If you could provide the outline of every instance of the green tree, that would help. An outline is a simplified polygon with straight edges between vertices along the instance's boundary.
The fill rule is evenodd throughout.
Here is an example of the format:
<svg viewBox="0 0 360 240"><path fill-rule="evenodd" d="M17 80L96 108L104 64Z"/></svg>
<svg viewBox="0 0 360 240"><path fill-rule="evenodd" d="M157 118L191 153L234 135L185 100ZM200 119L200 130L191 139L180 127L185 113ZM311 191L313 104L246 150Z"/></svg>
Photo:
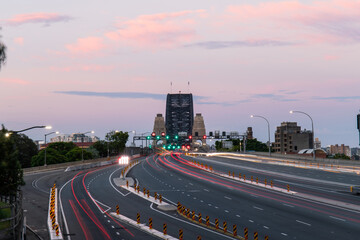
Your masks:
<svg viewBox="0 0 360 240"><path fill-rule="evenodd" d="M216 141L215 143L215 147L217 151L220 151L222 148L222 142L220 141Z"/></svg>
<svg viewBox="0 0 360 240"><path fill-rule="evenodd" d="M57 151L62 155L66 155L68 152L77 147L73 142L53 142L55 143L50 143L47 148L47 150L49 149L53 149Z"/></svg>
<svg viewBox="0 0 360 240"><path fill-rule="evenodd" d="M1 71L1 67L4 63L5 65L6 59L6 47L1 41L0 44L0 69ZM1 34L0 37L1 39ZM0 29L1 31L1 27Z"/></svg>
<svg viewBox="0 0 360 240"><path fill-rule="evenodd" d="M31 167L31 161L32 157L39 153L36 145L33 141L33 140L23 134L18 134L14 133L10 135L10 138L14 141L16 149L18 150L18 155L21 166L23 168Z"/></svg>
<svg viewBox="0 0 360 240"><path fill-rule="evenodd" d="M344 154L340 154L338 153L334 155L333 158L336 159L341 159L350 160L350 156L349 158L348 156Z"/></svg>
<svg viewBox="0 0 360 240"><path fill-rule="evenodd" d="M23 177L23 172L20 164L19 157L19 152L16 147L16 145L14 141L11 137L7 137L5 134L8 132L2 124L2 128L0 132L0 183L1 181L0 188L0 195L15 195L17 191L20 186L25 184Z"/></svg>
<svg viewBox="0 0 360 240"><path fill-rule="evenodd" d="M117 131L112 131L106 134L106 140L109 142L110 148L112 155L117 155L123 152L125 148L125 146L129 136L127 132Z"/></svg>
<svg viewBox="0 0 360 240"><path fill-rule="evenodd" d="M93 144L90 148L93 148L97 150L99 155L99 156L104 157L106 157L108 152L108 143L106 141L102 140L100 141L98 141Z"/></svg>
<svg viewBox="0 0 360 240"><path fill-rule="evenodd" d="M67 152L65 156L69 162L78 161L82 160L82 149L77 147L75 148L74 148L68 152ZM92 157L92 154L86 150L84 148L83 153L84 160L93 158Z"/></svg>
<svg viewBox="0 0 360 240"><path fill-rule="evenodd" d="M255 138L253 139L247 139L246 142L246 150L249 151L268 152L268 148L266 144L259 141ZM242 144L242 151L244 146Z"/></svg>
<svg viewBox="0 0 360 240"><path fill-rule="evenodd" d="M46 151L46 161L48 165L52 164L61 163L67 162L68 160L64 155L60 153L56 150L51 148L48 148ZM31 166L42 166L44 165L45 157L45 150L41 150L37 155L33 156L31 162Z"/></svg>

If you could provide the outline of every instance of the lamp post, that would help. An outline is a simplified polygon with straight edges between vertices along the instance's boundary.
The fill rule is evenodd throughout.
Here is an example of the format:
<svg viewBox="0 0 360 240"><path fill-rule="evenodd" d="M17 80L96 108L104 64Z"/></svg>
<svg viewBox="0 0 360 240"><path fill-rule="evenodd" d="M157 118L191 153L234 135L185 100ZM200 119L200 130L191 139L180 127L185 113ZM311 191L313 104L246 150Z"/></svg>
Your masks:
<svg viewBox="0 0 360 240"><path fill-rule="evenodd" d="M268 127L268 142L269 152L269 156L271 156L271 149L270 134L270 126L269 122L265 117L258 115L253 115L249 116L252 118L256 117L264 119L267 123Z"/></svg>
<svg viewBox="0 0 360 240"><path fill-rule="evenodd" d="M7 137L11 137L9 136L13 133L18 133L30 130L35 128L39 128L52 129L52 126L34 126L29 128L28 128L17 131L13 131L13 130L9 131L4 135Z"/></svg>
<svg viewBox="0 0 360 240"><path fill-rule="evenodd" d="M305 115L309 117L311 121L312 126L313 142L313 160L315 161L316 156L315 155L315 146L314 137L315 139L314 132L314 127L313 120L310 115L304 112L300 111L295 111L291 110L290 113L291 114L296 113L300 113Z"/></svg>
<svg viewBox="0 0 360 240"><path fill-rule="evenodd" d="M88 131L80 134L84 135L88 133L90 133L94 134L94 131ZM82 146L82 162L84 162L83 154L83 150L84 146ZM81 139L83 144L84 137L82 135Z"/></svg>
<svg viewBox="0 0 360 240"><path fill-rule="evenodd" d="M47 159L46 156L47 158L47 153L46 138L47 136L55 133L58 134L60 133L57 131L56 132L52 132L47 134L45 134L45 151L44 162L44 166L47 166Z"/></svg>

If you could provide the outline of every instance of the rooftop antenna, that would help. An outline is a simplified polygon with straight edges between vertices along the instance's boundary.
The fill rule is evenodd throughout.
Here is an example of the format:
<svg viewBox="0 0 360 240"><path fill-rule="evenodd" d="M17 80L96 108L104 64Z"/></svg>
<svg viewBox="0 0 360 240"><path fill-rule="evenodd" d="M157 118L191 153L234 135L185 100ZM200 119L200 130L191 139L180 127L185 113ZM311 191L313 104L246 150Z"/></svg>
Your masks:
<svg viewBox="0 0 360 240"><path fill-rule="evenodd" d="M190 82L188 80L188 91L190 94Z"/></svg>
<svg viewBox="0 0 360 240"><path fill-rule="evenodd" d="M171 90L171 95L172 93L172 82L170 82Z"/></svg>

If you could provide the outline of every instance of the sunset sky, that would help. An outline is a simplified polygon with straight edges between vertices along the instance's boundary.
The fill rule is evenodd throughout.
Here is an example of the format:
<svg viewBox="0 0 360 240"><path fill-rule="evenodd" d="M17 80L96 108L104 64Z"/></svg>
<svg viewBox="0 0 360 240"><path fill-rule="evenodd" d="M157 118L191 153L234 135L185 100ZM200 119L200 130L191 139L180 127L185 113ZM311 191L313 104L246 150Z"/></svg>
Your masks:
<svg viewBox="0 0 360 240"><path fill-rule="evenodd" d="M360 106L360 0L301 0L295 1L277 0L198 0L194 1L142 0L127 1L111 0L104 1L84 0L70 1L24 0L20 1L3 1L0 10L1 41L7 46L7 63L0 69L0 120L8 129L17 130L36 125L52 125L54 129L67 134L94 130L101 140L109 130L135 131L141 133L152 131L156 113L165 113L166 93L191 92L195 95L194 111L204 116L207 131L234 131L245 132L248 126L253 126L254 136L261 141L267 141L267 126L265 120L249 118L251 114L262 115L270 121L272 142L276 128L282 121L296 121L302 128L311 129L310 119L302 114L289 114L290 110L304 111L313 117L316 135L321 141L323 146L342 143L354 147L359 145L356 119ZM40 129L27 132L28 136L36 140L42 140L47 130Z"/></svg>

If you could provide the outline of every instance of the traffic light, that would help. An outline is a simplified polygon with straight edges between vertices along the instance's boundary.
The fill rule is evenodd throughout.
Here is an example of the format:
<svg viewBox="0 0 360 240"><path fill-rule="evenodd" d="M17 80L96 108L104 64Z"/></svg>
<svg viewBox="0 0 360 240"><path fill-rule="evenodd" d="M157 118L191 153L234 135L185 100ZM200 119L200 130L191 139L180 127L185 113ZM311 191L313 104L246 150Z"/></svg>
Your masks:
<svg viewBox="0 0 360 240"><path fill-rule="evenodd" d="M152 147L152 145L149 145L150 150Z"/></svg>
<svg viewBox="0 0 360 240"><path fill-rule="evenodd" d="M165 136L165 132L162 132L161 135L163 138Z"/></svg>
<svg viewBox="0 0 360 240"><path fill-rule="evenodd" d="M178 139L178 135L175 135L175 139L177 140Z"/></svg>
<svg viewBox="0 0 360 240"><path fill-rule="evenodd" d="M154 132L152 132L151 136L154 137L156 136L156 133Z"/></svg>
<svg viewBox="0 0 360 240"><path fill-rule="evenodd" d="M149 136L147 136L147 140L150 140L152 138Z"/></svg>
<svg viewBox="0 0 360 240"><path fill-rule="evenodd" d="M169 139L169 135L168 136L167 134L166 139Z"/></svg>
<svg viewBox="0 0 360 240"><path fill-rule="evenodd" d="M204 134L203 139L206 139L208 137L205 135Z"/></svg>
<svg viewBox="0 0 360 240"><path fill-rule="evenodd" d="M159 140L160 138L160 136L156 136L156 139Z"/></svg>
<svg viewBox="0 0 360 240"><path fill-rule="evenodd" d="M190 141L192 139L192 135L190 135L189 137Z"/></svg>

